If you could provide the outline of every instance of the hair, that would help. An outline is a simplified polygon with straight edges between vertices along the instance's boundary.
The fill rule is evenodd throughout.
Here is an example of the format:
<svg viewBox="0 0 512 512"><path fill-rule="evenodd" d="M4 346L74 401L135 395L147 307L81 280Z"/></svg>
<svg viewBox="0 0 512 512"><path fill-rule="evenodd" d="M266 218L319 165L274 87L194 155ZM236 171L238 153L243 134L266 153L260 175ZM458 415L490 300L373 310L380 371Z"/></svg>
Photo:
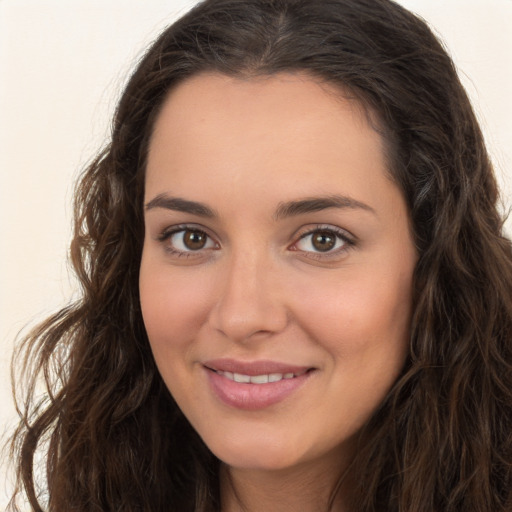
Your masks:
<svg viewBox="0 0 512 512"><path fill-rule="evenodd" d="M144 55L127 84L116 111L109 145L86 169L77 188L71 260L81 285L81 298L47 320L24 339L14 366L22 370L13 383L28 382L25 393L18 403L21 423L13 439L13 456L17 457L18 495L24 495L34 511L152 511L219 511L219 463L182 415L156 369L142 320L138 292L138 277L144 233L143 198L146 155L154 122L170 90L190 77L207 71L245 78L300 71L349 93L378 119L389 156L389 172L407 201L418 260L415 270L409 353L402 374L360 434L356 460L350 470L354 473L353 511L363 512L499 512L512 510L512 245L502 234L503 220L498 212L498 190L478 123L449 56L425 22L390 0L205 0L164 31ZM41 451L45 466L45 493L38 487L35 465ZM42 399L36 385L41 375L47 387Z"/></svg>

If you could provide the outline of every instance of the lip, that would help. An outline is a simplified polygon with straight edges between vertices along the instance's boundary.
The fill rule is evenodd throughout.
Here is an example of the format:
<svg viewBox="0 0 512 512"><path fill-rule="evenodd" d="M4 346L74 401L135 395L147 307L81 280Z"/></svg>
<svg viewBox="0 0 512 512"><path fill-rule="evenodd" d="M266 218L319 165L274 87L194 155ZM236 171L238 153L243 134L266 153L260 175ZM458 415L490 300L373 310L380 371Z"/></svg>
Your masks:
<svg viewBox="0 0 512 512"><path fill-rule="evenodd" d="M227 359L217 359L203 363L211 389L216 397L226 405L237 409L248 410L261 410L281 402L285 400L308 381L314 369L310 367L294 365L272 361L256 361L250 362ZM262 375L275 373L286 374L294 373L296 376L273 382L258 384L236 382L224 376L222 372L237 373L252 376Z"/></svg>
<svg viewBox="0 0 512 512"><path fill-rule="evenodd" d="M288 373L301 374L313 368L312 367L295 365L268 360L254 361L241 361L225 358L223 359L217 359L204 362L203 365L208 368L215 371L225 371L253 376L274 373Z"/></svg>

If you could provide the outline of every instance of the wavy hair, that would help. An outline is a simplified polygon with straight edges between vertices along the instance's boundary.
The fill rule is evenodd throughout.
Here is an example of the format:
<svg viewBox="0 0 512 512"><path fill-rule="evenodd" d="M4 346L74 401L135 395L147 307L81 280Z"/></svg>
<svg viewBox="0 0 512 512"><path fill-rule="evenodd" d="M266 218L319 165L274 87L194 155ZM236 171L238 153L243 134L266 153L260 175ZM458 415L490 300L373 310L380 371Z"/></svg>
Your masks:
<svg viewBox="0 0 512 512"><path fill-rule="evenodd" d="M216 72L239 78L300 71L349 91L377 120L388 150L389 172L406 197L419 258L414 277L414 299L409 354L402 374L361 433L354 471L353 512L503 512L512 510L512 257L511 243L503 236L497 185L479 126L450 57L424 22L390 0L205 0L163 32L140 61L119 102L108 147L86 169L77 188L71 259L82 288L81 299L40 324L21 344L14 367L23 374L13 377L15 385L28 384L18 403L21 421L11 446L17 461L18 494L26 497L33 511L69 512L116 511L218 511L220 506L218 478L219 464L185 419L158 375L142 320L138 294L138 277L144 231L142 209L146 155L153 124L168 93L178 83L201 72ZM40 451L45 463L45 493L40 493L34 467ZM42 375L48 392L41 399L35 383Z"/></svg>

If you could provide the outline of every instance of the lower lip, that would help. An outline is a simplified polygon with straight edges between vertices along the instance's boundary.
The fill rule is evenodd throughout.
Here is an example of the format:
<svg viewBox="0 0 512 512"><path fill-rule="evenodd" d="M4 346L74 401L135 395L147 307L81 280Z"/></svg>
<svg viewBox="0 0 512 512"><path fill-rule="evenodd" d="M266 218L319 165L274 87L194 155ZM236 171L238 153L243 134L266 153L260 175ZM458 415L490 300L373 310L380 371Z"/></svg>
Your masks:
<svg viewBox="0 0 512 512"><path fill-rule="evenodd" d="M227 405L238 409L251 410L256 410L263 409L283 401L304 384L310 376L311 372L307 372L302 375L289 379L283 379L277 382L261 384L241 383L236 382L209 369L206 369L210 384L215 394L221 401Z"/></svg>

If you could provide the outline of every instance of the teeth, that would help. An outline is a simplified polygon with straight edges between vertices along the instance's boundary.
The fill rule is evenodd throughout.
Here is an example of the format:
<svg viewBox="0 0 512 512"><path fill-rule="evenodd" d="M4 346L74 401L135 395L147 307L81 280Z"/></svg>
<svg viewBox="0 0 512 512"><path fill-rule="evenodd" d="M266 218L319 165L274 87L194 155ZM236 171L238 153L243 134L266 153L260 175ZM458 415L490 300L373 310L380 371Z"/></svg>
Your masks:
<svg viewBox="0 0 512 512"><path fill-rule="evenodd" d="M251 379L251 377L250 376L236 373L233 374L233 379L235 382L242 383L249 383Z"/></svg>
<svg viewBox="0 0 512 512"><path fill-rule="evenodd" d="M290 379L296 376L294 373L277 373L265 374L253 376L225 371L217 371L218 374L222 375L230 380L240 383L263 384L277 382L284 379Z"/></svg>
<svg viewBox="0 0 512 512"><path fill-rule="evenodd" d="M267 375L260 375L256 376L251 376L250 381L251 383L256 384L261 384L268 383L269 381L269 376Z"/></svg>

